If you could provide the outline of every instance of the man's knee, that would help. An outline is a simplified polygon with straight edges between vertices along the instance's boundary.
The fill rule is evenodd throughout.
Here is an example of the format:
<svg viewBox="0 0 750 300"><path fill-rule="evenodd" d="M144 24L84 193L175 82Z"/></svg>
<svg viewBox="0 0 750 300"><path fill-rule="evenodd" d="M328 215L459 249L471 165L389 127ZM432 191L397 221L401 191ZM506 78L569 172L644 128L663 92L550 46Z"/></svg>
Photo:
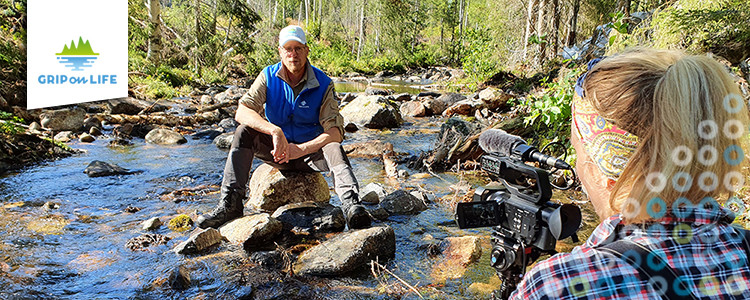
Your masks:
<svg viewBox="0 0 750 300"><path fill-rule="evenodd" d="M234 136L232 143L232 148L253 148L253 142L256 138L261 133L254 129L246 125L242 124L237 127Z"/></svg>
<svg viewBox="0 0 750 300"><path fill-rule="evenodd" d="M337 142L332 142L325 145L322 149L324 155L330 166L335 166L343 163L348 164L348 159L341 144Z"/></svg>

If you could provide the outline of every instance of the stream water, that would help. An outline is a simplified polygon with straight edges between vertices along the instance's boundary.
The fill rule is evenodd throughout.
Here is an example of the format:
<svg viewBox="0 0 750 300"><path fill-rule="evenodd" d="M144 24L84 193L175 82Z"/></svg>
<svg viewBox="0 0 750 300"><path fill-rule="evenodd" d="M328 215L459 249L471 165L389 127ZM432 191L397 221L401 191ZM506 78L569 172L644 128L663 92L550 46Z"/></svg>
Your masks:
<svg viewBox="0 0 750 300"><path fill-rule="evenodd" d="M128 240L143 234L140 223L152 217L160 217L165 222L178 214L187 214L194 218L197 212L207 212L217 203L218 193L208 194L195 200L177 203L160 200L160 194L181 188L219 184L226 154L208 140L190 140L187 144L172 146L147 145L142 139L135 139L132 146L113 148L107 146L108 140L102 138L90 144L74 142L71 147L86 151L75 156L34 166L0 178L0 287L0 298L140 299L145 298L233 298L245 288L236 284L236 275L242 264L229 265L223 260L210 256L184 257L168 251L191 234L174 232L163 226L156 232L173 238L165 245L149 247L149 251L132 251L124 246ZM453 236L489 234L489 229L461 230L454 225L453 214L445 205L431 203L428 210L418 215L392 217L384 223L395 229L397 246L396 257L383 265L400 278L420 288L426 296L443 299L483 298L469 292L469 286L475 281L497 286L494 270L489 267L489 243L484 242L482 258L457 279L447 279L437 267L440 257L432 257L421 247L430 236L438 240ZM392 143L396 151L414 155L431 149L443 119L410 120L400 129L381 131L364 129L348 135L345 144L377 139ZM400 188L417 187L430 192L432 198L449 197L452 192L448 187L464 179L457 174L443 173L432 176L414 176L398 181L387 180L381 162L376 159L352 158L352 164L362 187L373 181ZM334 279L316 279L309 287L324 292L322 299L341 299L360 298L391 299L387 294L380 294L383 280L394 282L392 277L374 277L368 272L350 277ZM90 178L82 172L95 159L142 171L132 175ZM190 264L193 283L185 291L158 287L176 266ZM260 298L288 299L289 291L282 281L253 296ZM407 290L403 295L407 299L419 299ZM47 202L57 203L60 208L50 208ZM229 253L226 248L219 248L215 253ZM140 208L137 212L125 212L133 207ZM483 181L474 179L471 185ZM338 202L334 192L332 202ZM254 168L261 163L256 159ZM407 170L413 175L418 171Z"/></svg>

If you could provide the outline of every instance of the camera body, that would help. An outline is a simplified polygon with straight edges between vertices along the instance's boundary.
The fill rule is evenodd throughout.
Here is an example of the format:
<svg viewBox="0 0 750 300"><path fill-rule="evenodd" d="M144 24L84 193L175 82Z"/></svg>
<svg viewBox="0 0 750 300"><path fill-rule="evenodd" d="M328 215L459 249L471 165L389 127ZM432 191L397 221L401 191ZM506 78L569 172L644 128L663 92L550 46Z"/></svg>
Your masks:
<svg viewBox="0 0 750 300"><path fill-rule="evenodd" d="M491 256L491 264L503 281L500 291L503 299L507 297L521 279L527 265L544 253L555 254L556 241L571 236L576 239L575 234L580 225L581 215L578 207L570 204L559 204L551 202L552 189L547 171L526 164L518 158L504 156L497 153L484 154L480 159L481 168L489 173L494 178L502 180L502 186L490 186L477 188L473 196L472 202L457 203L455 218L460 228L494 227L491 236L492 251Z"/></svg>

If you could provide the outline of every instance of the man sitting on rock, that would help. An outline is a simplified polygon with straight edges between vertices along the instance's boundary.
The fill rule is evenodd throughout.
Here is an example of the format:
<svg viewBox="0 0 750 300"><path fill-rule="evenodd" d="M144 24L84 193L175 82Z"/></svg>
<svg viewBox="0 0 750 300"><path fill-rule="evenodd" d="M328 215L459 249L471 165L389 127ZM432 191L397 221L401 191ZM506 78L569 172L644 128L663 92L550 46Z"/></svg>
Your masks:
<svg viewBox="0 0 750 300"><path fill-rule="evenodd" d="M247 93L240 99L235 118L240 125L236 130L224 171L220 202L214 210L199 217L197 223L200 228L218 227L231 220L241 217L252 160L256 156L266 163L280 170L313 171L332 171L334 187L342 203L342 209L350 229L368 228L372 220L358 198L358 184L347 157L340 144L343 139L343 117L339 114L338 104L334 97L334 85L331 79L320 70L312 66L307 59L309 51L304 31L298 26L288 26L281 30L279 37L279 51L281 62L267 67L260 73Z"/></svg>

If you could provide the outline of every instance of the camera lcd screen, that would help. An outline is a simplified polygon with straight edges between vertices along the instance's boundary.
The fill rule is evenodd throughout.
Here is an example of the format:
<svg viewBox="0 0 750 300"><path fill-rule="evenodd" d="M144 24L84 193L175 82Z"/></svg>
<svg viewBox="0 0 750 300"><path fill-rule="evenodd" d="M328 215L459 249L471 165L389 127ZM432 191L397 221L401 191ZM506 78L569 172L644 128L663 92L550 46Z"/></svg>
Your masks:
<svg viewBox="0 0 750 300"><path fill-rule="evenodd" d="M482 227L495 226L500 224L500 215L498 203L495 201L480 201L478 202L467 202L457 203L456 212L456 218L459 228L465 229Z"/></svg>

